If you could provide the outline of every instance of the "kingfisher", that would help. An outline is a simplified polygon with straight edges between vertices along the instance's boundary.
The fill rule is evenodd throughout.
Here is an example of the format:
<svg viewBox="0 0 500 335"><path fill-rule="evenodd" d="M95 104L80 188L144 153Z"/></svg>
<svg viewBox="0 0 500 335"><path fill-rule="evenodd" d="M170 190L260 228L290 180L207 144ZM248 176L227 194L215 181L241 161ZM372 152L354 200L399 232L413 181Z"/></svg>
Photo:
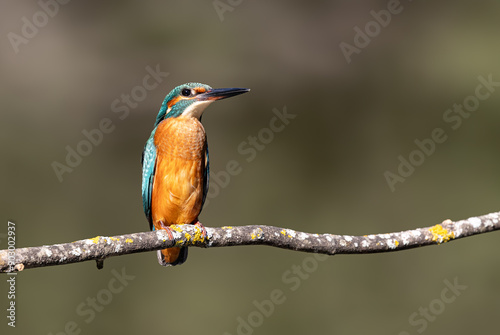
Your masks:
<svg viewBox="0 0 500 335"><path fill-rule="evenodd" d="M206 133L201 122L202 115L206 107L215 101L235 96L250 91L245 88L224 88L216 89L204 84L191 82L176 87L165 97L155 121L154 128L145 146L142 156L142 194L143 208L151 229L155 230L164 229L171 236L169 225L194 224L205 230L197 219L202 209L209 187L209 157ZM172 266L179 265L185 262L188 252L187 247L173 247L157 251L158 261L162 266Z"/></svg>

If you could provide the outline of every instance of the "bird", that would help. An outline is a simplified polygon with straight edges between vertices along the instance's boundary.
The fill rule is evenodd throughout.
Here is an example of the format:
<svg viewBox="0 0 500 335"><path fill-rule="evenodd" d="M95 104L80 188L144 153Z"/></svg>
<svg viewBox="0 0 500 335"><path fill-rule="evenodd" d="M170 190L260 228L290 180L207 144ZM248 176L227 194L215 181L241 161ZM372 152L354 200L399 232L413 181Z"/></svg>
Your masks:
<svg viewBox="0 0 500 335"><path fill-rule="evenodd" d="M196 224L206 233L205 229L198 219L207 195L209 184L209 156L206 133L201 121L203 112L212 102L242 94L251 90L244 88L224 88L214 89L210 86L205 84L191 82L175 87L171 92L167 94L160 108L150 136L145 145L142 155L142 195L143 209L148 221L151 230L166 230L170 237L169 225ZM188 253L187 247L173 247L157 251L158 263L163 266L173 266L182 264L186 261Z"/></svg>

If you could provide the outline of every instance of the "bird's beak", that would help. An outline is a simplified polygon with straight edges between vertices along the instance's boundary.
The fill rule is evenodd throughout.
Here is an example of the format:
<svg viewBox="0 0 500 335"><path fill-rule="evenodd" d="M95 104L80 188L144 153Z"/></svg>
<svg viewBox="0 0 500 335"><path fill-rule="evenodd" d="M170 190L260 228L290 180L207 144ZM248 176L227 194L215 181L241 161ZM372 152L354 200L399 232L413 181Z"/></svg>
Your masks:
<svg viewBox="0 0 500 335"><path fill-rule="evenodd" d="M197 99L201 101L213 101L227 98L231 97L248 92L251 89L241 88L222 88L220 89L211 89L207 91L204 93L197 95Z"/></svg>

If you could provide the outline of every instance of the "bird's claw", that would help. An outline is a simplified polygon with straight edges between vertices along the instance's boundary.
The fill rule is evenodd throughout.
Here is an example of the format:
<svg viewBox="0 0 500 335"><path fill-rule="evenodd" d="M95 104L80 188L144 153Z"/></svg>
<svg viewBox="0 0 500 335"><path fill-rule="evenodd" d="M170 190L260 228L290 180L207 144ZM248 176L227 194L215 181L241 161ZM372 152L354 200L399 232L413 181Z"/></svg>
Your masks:
<svg viewBox="0 0 500 335"><path fill-rule="evenodd" d="M169 226L165 225L163 221L159 221L159 223L162 229L165 230L169 238L169 240L173 240L174 238L173 233L172 235L172 231Z"/></svg>
<svg viewBox="0 0 500 335"><path fill-rule="evenodd" d="M204 240L207 236L207 232L206 229L200 221L197 221L194 225L198 227L198 229L199 227L202 233L202 237Z"/></svg>

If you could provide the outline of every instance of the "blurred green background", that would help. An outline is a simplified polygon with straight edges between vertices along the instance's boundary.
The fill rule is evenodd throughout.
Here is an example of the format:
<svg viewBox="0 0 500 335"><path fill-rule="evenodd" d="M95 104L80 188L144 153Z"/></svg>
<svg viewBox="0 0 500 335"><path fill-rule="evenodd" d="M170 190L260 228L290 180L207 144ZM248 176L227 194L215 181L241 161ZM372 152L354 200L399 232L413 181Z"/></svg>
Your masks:
<svg viewBox="0 0 500 335"><path fill-rule="evenodd" d="M60 5L50 18L36 1L2 3L0 11L0 87L2 178L0 234L6 234L8 218L17 224L17 247L68 242L98 235L115 235L149 230L141 206L141 153L165 94L179 84L195 80L216 87L249 87L251 93L211 105L203 119L210 145L213 194L200 219L207 226L266 224L319 233L354 234L382 233L433 225L445 219L461 219L500 210L500 154L500 86L455 130L442 118L446 111L475 93L479 75L500 82L499 3L495 1L402 1L386 27L377 26L372 11L387 10L388 1L219 1L74 1ZM379 334L465 334L496 331L500 305L498 233L490 233L443 245L390 254L337 256L318 262L308 254L267 247L191 248L187 264L173 268L160 268L153 252L108 259L100 272L93 262L29 270L17 275L17 328L6 326L7 283L0 280L1 333L24 334L78 333L83 334L137 334L147 332L175 334L302 334L306 333ZM383 174L387 171L397 173L400 155L407 159L416 148L414 141L429 138L434 128L442 128L448 138L402 183L396 183L392 192ZM65 162L67 146L73 149L86 138L81 131L96 129L106 117L114 127L75 168L58 179L51 164ZM170 73L126 114L112 112L112 103L142 86L147 67ZM354 45L356 26L364 31L366 23L372 30L369 44L351 55L349 64L340 47L342 42ZM285 109L296 117L270 140L266 135L275 110ZM243 170L222 187L214 180L232 159L240 163ZM238 147L259 133L266 143L251 161ZM443 303L442 292L454 280L467 287L450 303ZM282 292L281 304L262 312L255 306L270 298L274 289ZM35 19L40 25L36 32L25 27L25 33L33 35L14 47L11 33L22 36L23 26ZM124 287L117 284L113 270L131 276ZM302 277L291 272L295 266L304 266ZM7 248L5 235L0 235L0 248ZM428 317L422 315L421 308L429 308Z"/></svg>

